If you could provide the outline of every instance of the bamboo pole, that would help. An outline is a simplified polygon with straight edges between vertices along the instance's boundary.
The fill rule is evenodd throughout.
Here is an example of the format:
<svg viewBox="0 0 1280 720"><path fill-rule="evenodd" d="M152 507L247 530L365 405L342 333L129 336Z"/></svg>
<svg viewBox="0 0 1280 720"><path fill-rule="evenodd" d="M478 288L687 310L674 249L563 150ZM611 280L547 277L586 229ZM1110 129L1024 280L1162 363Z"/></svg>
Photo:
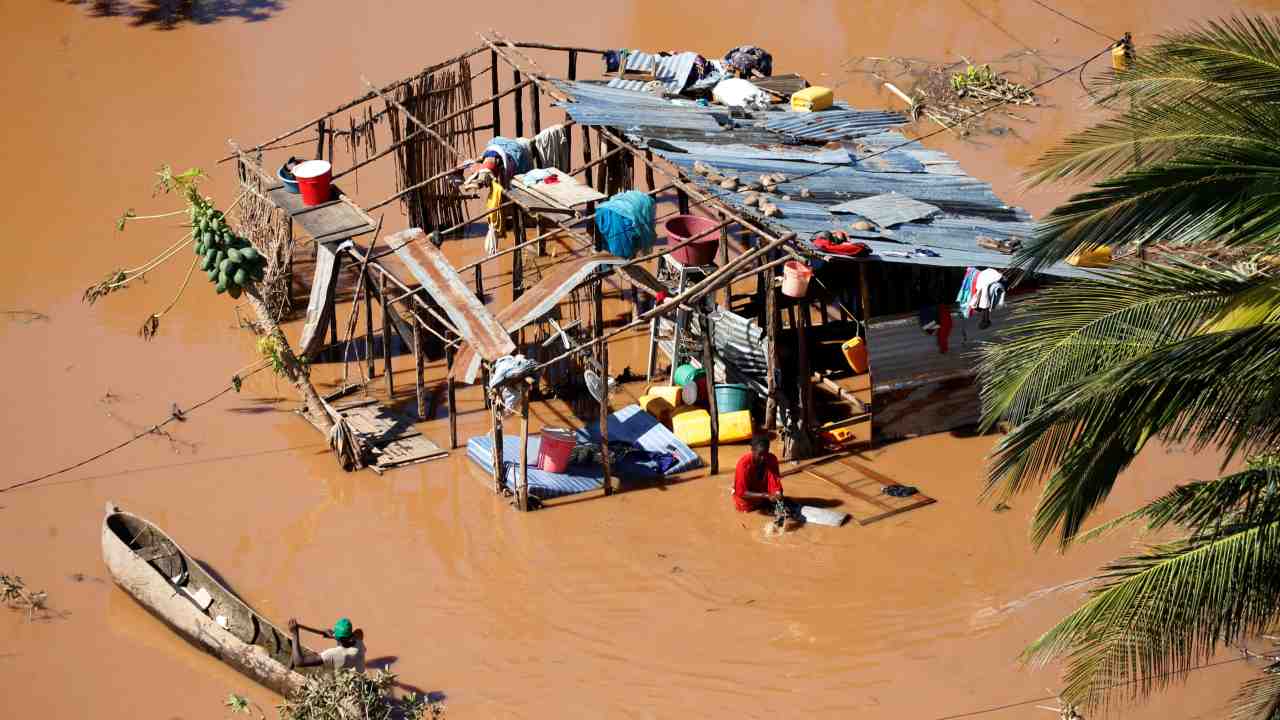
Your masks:
<svg viewBox="0 0 1280 720"><path fill-rule="evenodd" d="M514 100L514 133L516 137L523 137L523 92L519 90L515 93ZM516 85L521 85L521 72L517 69L513 69L513 83Z"/></svg>
<svg viewBox="0 0 1280 720"><path fill-rule="evenodd" d="M375 90L387 103L395 106L412 122L434 139L454 156L455 160L463 160L463 155L445 139L424 122L419 119L403 104L379 90L366 78L362 76L361 81L371 89Z"/></svg>
<svg viewBox="0 0 1280 720"><path fill-rule="evenodd" d="M520 450L519 476L517 486L517 506L520 511L528 512L528 453L529 431L529 397L528 388L526 384L521 390Z"/></svg>
<svg viewBox="0 0 1280 720"><path fill-rule="evenodd" d="M609 375L608 344L604 338L603 281L603 273L598 273L592 289L595 315L594 333L601 385L601 396L599 400L601 448L601 456L603 491L606 496L612 494L611 469L608 446L608 419L610 414L609 401Z"/></svg>
<svg viewBox="0 0 1280 720"><path fill-rule="evenodd" d="M491 111L493 130L495 136L501 136L501 110L498 91L499 87L498 58L497 51L490 49L491 71L491 90L492 94L491 105ZM510 89L515 92L515 87Z"/></svg>
<svg viewBox="0 0 1280 720"><path fill-rule="evenodd" d="M532 129L532 134L535 136L541 132L540 97L539 86L535 83L530 90L530 106Z"/></svg>
<svg viewBox="0 0 1280 720"><path fill-rule="evenodd" d="M513 45L518 48L525 48L569 52L571 57L579 53L595 54L603 56L609 51L600 49L571 46L565 46L531 42L514 42ZM574 79L571 75L569 79Z"/></svg>
<svg viewBox="0 0 1280 720"><path fill-rule="evenodd" d="M503 429L500 405L500 400L494 392L489 389L486 382L485 389L485 397L489 401L491 425L491 438L493 445L491 453L494 474L495 492L501 496L504 489L505 483L503 460Z"/></svg>
<svg viewBox="0 0 1280 720"><path fill-rule="evenodd" d="M772 431L776 426L777 404L777 356L779 349L777 343L777 327L780 321L780 314L777 302L777 291L775 285L776 270L771 269L765 273L766 286L766 326L767 344L766 349L767 377L766 414L765 423L766 429Z"/></svg>
<svg viewBox="0 0 1280 720"><path fill-rule="evenodd" d="M425 354L423 347L423 339L420 324L416 315L413 320L413 341L415 353L417 412L419 421L427 421L426 404L426 397L424 384Z"/></svg>
<svg viewBox="0 0 1280 720"><path fill-rule="evenodd" d="M381 301L382 339L384 372L388 403L394 399L394 385L391 353L392 349L390 329L391 325L386 294L386 272L379 273L379 293Z"/></svg>
<svg viewBox="0 0 1280 720"><path fill-rule="evenodd" d="M375 370L373 344L372 340L374 328L373 323L372 282L372 276L366 265L365 270L365 286L366 290L364 298L366 326L365 347L367 370L368 377L372 379Z"/></svg>
<svg viewBox="0 0 1280 720"><path fill-rule="evenodd" d="M452 370L454 365L455 349L453 345L446 345L446 395L449 418L450 449L456 449L458 445L457 436L457 414L455 381Z"/></svg>
<svg viewBox="0 0 1280 720"><path fill-rule="evenodd" d="M586 125L581 125L581 132L583 145L584 171L585 169L584 177L586 185L590 187L595 187L593 179L593 170L591 169L594 165L592 158L590 127Z"/></svg>
<svg viewBox="0 0 1280 720"><path fill-rule="evenodd" d="M714 362L714 322L708 313L702 316L703 325L702 362L706 373L708 392L708 404L710 415L711 436L710 443L710 475L715 475L719 473L719 421L718 404L715 391Z"/></svg>

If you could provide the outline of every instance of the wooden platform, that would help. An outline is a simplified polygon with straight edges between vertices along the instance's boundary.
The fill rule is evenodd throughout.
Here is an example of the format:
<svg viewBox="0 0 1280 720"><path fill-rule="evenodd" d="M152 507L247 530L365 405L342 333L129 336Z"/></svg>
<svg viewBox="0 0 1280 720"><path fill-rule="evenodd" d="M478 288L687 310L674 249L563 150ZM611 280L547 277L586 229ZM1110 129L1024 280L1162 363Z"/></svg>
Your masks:
<svg viewBox="0 0 1280 720"><path fill-rule="evenodd" d="M380 405L378 401L370 399L343 403L335 403L333 407L348 423L367 455L373 458L373 462L369 467L380 474L387 469L423 462L447 456L448 452L421 434L415 427L416 419L393 408Z"/></svg>
<svg viewBox="0 0 1280 720"><path fill-rule="evenodd" d="M884 494L883 489L898 482L851 458L836 456L802 467L799 472L821 480L842 490L849 501L842 509L848 511L860 525L867 525L907 511L933 504L937 501L921 492L907 497L896 497ZM912 483L902 482L906 486Z"/></svg>

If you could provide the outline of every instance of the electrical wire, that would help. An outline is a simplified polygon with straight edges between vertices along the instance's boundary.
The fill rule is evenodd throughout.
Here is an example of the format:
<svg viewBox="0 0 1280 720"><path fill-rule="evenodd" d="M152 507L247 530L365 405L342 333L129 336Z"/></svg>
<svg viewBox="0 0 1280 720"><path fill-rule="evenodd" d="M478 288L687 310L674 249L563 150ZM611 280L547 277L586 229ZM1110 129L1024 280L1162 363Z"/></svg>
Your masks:
<svg viewBox="0 0 1280 720"><path fill-rule="evenodd" d="M1039 0L1032 0L1032 2L1080 27L1084 28L1100 36L1118 43L1119 39L1109 35Z"/></svg>
<svg viewBox="0 0 1280 720"><path fill-rule="evenodd" d="M169 417L124 441L112 447L83 460L68 466L45 474L35 478L12 484L0 489L0 493L11 491L65 473L83 466L125 447L143 438L156 433L161 428L176 420L185 420L186 415L210 403L228 393L234 391L238 391L238 382L233 382L209 397L194 404L185 410L175 407ZM266 368L268 366L263 364L242 376L237 376L239 381L247 378Z"/></svg>

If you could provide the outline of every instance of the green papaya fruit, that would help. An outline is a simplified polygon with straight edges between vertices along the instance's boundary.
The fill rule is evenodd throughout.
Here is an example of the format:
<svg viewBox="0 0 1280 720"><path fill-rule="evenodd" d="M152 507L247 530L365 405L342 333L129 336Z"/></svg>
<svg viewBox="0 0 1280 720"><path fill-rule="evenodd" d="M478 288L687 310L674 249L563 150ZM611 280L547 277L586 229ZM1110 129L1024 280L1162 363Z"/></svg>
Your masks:
<svg viewBox="0 0 1280 720"><path fill-rule="evenodd" d="M233 277L235 284L243 286L249 278L249 274L245 268L239 268L235 270Z"/></svg>
<svg viewBox="0 0 1280 720"><path fill-rule="evenodd" d="M218 276L218 272L217 268L209 268L206 272L208 280L212 282L216 280Z"/></svg>
<svg viewBox="0 0 1280 720"><path fill-rule="evenodd" d="M226 282L219 281L216 286L216 294L223 294L227 289Z"/></svg>
<svg viewBox="0 0 1280 720"><path fill-rule="evenodd" d="M218 283L225 286L230 278L225 271L219 271L218 276Z"/></svg>
<svg viewBox="0 0 1280 720"><path fill-rule="evenodd" d="M200 265L200 269L207 272L213 267L213 255L205 255Z"/></svg>
<svg viewBox="0 0 1280 720"><path fill-rule="evenodd" d="M233 247L227 250L227 256L230 261L234 264L238 264L241 262L242 258L240 251Z"/></svg>
<svg viewBox="0 0 1280 720"><path fill-rule="evenodd" d="M250 245L240 249L240 255L242 260L246 260L252 263L257 261L261 257L257 250Z"/></svg>
<svg viewBox="0 0 1280 720"><path fill-rule="evenodd" d="M222 260L219 264L219 269L223 274L227 274L232 264L229 258Z"/></svg>

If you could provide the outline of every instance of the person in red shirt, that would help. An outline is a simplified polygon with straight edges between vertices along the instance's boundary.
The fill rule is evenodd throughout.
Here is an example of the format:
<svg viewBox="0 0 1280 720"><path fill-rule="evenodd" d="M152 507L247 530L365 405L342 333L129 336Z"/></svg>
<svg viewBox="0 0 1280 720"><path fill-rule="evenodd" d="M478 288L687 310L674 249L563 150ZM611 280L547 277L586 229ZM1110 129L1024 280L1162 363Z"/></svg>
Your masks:
<svg viewBox="0 0 1280 720"><path fill-rule="evenodd" d="M772 508L770 504L781 498L783 492L777 457L769 452L769 439L767 435L757 434L751 439L751 451L741 457L736 466L733 498L738 511L747 512L764 508Z"/></svg>

